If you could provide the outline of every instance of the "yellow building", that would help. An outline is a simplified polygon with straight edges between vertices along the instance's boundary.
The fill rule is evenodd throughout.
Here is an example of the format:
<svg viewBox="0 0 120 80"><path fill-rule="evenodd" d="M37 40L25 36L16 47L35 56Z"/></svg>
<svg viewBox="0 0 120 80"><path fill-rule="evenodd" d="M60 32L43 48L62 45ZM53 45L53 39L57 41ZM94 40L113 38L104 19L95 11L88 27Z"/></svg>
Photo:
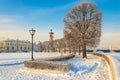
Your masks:
<svg viewBox="0 0 120 80"><path fill-rule="evenodd" d="M14 40L2 40L4 41L0 41L0 52L17 52L18 51L27 52L31 51L31 43L28 41Z"/></svg>

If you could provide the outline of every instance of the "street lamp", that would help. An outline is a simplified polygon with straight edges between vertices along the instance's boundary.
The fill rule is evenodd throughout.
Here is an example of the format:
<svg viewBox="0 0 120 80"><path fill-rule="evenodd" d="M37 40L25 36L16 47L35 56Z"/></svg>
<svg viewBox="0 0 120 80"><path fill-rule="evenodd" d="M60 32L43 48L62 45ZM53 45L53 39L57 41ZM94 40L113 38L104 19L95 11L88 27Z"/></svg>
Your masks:
<svg viewBox="0 0 120 80"><path fill-rule="evenodd" d="M33 28L28 31L30 32L32 39L32 48L31 55L31 59L34 60L33 55L33 37L35 33L35 30Z"/></svg>

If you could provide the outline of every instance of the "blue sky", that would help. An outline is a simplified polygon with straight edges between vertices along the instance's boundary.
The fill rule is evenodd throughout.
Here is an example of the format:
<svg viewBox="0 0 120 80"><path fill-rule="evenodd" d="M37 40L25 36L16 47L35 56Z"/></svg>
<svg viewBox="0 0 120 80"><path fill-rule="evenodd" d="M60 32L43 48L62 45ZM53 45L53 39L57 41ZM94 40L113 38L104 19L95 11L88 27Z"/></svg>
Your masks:
<svg viewBox="0 0 120 80"><path fill-rule="evenodd" d="M13 39L30 40L30 36L28 30L32 28L36 29L36 33L34 37L35 37L35 41L44 41L49 40L49 33L50 29L53 29L54 33L55 33L54 36L55 39L63 37L63 31L64 25L63 20L66 14L74 7L82 2L86 1L90 2L94 2L98 7L102 13L102 32L103 36L107 34L120 34L120 25L119 27L120 21L120 0L0 0L0 39L6 39L8 38Z"/></svg>

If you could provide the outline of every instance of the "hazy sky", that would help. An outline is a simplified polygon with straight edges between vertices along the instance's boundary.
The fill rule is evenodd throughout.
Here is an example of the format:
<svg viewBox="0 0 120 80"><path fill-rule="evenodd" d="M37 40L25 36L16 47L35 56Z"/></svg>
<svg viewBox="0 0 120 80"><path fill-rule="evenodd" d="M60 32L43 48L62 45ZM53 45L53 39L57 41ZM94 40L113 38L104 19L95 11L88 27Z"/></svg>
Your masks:
<svg viewBox="0 0 120 80"><path fill-rule="evenodd" d="M96 4L102 13L102 33L101 44L103 44L107 46L110 45L120 45L120 5L120 0L0 0L0 39L15 39L26 40L30 40L30 35L28 31L29 29L34 28L36 31L36 33L34 37L35 39L35 41L44 41L49 40L49 34L50 29L53 29L55 39L63 37L63 31L64 25L63 20L67 13L74 7L84 1L93 2Z"/></svg>

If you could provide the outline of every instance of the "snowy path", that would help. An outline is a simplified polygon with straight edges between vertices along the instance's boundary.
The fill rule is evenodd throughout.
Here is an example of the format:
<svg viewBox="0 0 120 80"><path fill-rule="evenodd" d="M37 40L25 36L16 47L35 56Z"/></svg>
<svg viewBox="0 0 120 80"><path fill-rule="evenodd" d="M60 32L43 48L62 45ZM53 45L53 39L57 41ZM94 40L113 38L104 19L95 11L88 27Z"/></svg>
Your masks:
<svg viewBox="0 0 120 80"><path fill-rule="evenodd" d="M66 62L70 62L74 64L73 65L70 71L68 72L61 72L49 71L37 70L25 68L23 63L25 60L29 60L31 55L27 53L22 53L18 54L14 53L15 54L9 53L10 54L3 53L5 54L0 54L0 80L110 80L110 77L109 70L108 66L106 62L100 58L96 56L88 56L88 59L82 59L80 55L79 57L78 54L75 58L68 60L64 61ZM42 58L54 56L60 56L60 54L55 54L39 53L35 53L34 56L36 58Z"/></svg>
<svg viewBox="0 0 120 80"><path fill-rule="evenodd" d="M112 53L114 52L106 54L106 55L110 57L113 62L113 63L115 66L115 68L117 75L118 80L120 80L120 53Z"/></svg>

